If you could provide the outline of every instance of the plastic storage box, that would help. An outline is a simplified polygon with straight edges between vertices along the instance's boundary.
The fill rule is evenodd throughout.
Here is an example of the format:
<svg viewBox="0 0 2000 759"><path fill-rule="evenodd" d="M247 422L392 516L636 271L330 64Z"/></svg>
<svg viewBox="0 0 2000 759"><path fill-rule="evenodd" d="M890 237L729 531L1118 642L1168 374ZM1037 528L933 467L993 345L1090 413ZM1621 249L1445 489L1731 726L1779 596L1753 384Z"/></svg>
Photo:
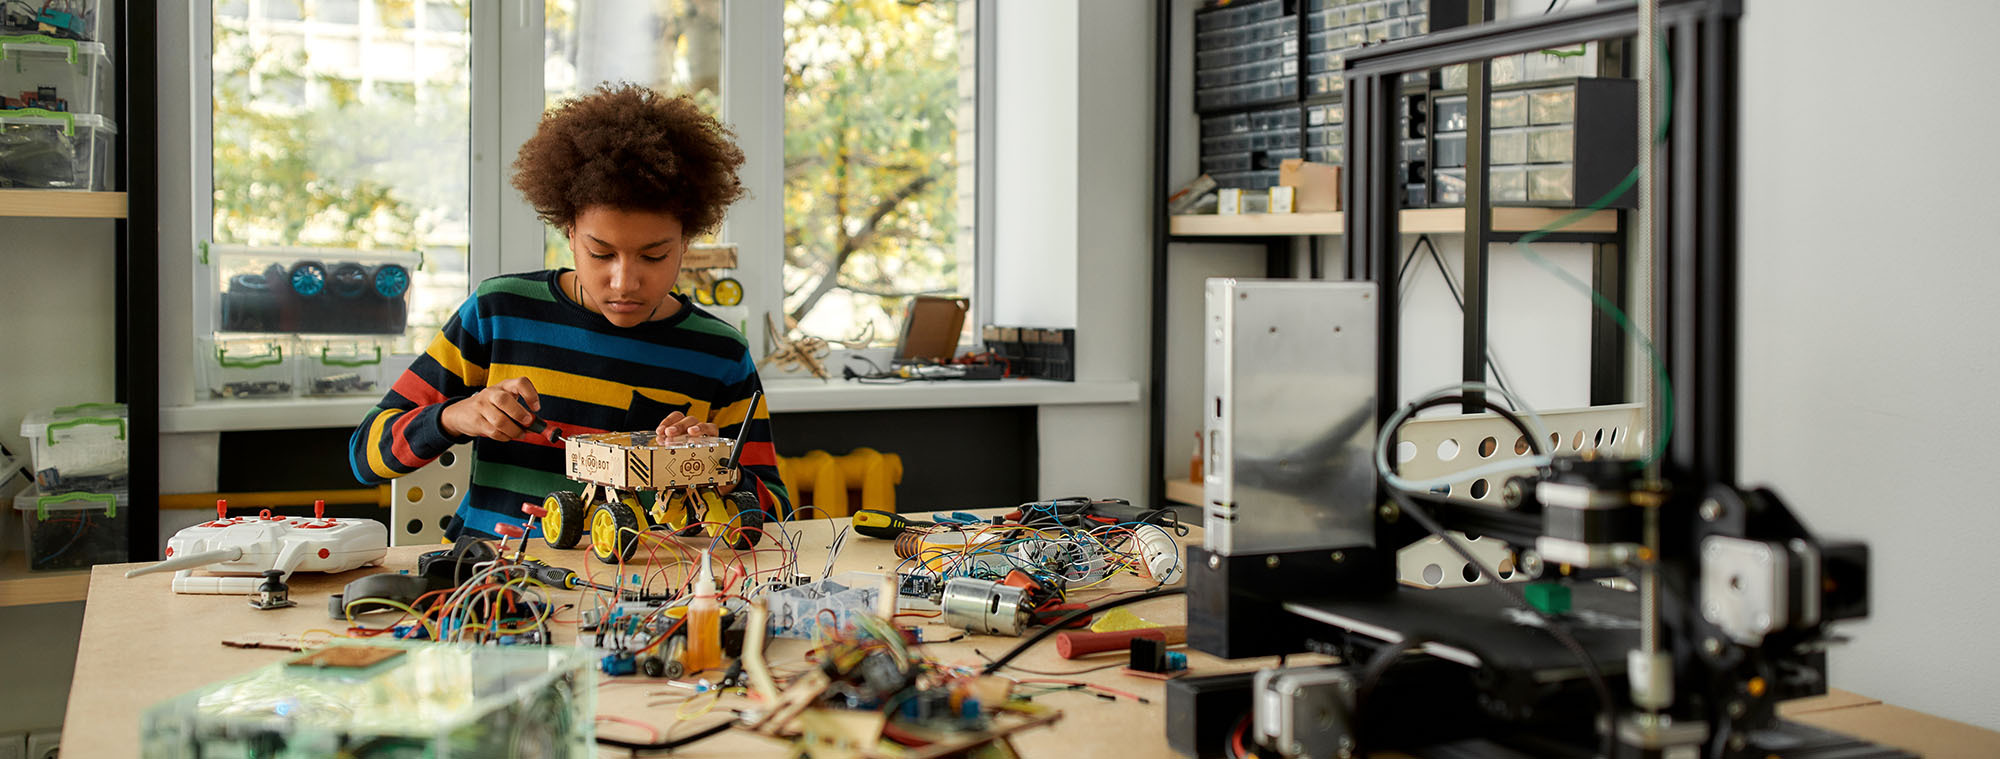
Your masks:
<svg viewBox="0 0 2000 759"><path fill-rule="evenodd" d="M40 35L56 41L95 42L111 43L108 37L114 18L108 3L101 0L33 0L29 2L7 3L4 12L0 12L0 35Z"/></svg>
<svg viewBox="0 0 2000 759"><path fill-rule="evenodd" d="M0 35L0 86L0 109L34 108L51 111L96 114L111 113L115 73L104 43L55 39L39 35L13 36Z"/></svg>
<svg viewBox="0 0 2000 759"><path fill-rule="evenodd" d="M154 705L142 718L141 753L148 757L267 757L274 759L338 756L464 758L529 756L582 757L595 755L596 684L589 650L562 646L494 646L375 642L360 644L338 642Z"/></svg>
<svg viewBox="0 0 2000 759"><path fill-rule="evenodd" d="M293 359L297 354L288 338L225 338L199 341L201 378L210 400L249 400L293 397L297 379Z"/></svg>
<svg viewBox="0 0 2000 759"><path fill-rule="evenodd" d="M62 189L101 191L113 189L113 156L117 127L109 120L95 114L71 113L40 109L0 110L0 188Z"/></svg>
<svg viewBox="0 0 2000 759"><path fill-rule="evenodd" d="M258 248L216 245L209 250L214 259L218 308L216 332L363 335L401 335L407 326L409 291L421 257L412 252L297 248Z"/></svg>
<svg viewBox="0 0 2000 759"><path fill-rule="evenodd" d="M50 495L32 487L15 496L14 503L24 537L25 565L35 571L84 569L96 564L128 562L129 499L127 490L96 492L83 490Z"/></svg>
<svg viewBox="0 0 2000 759"><path fill-rule="evenodd" d="M24 416L19 430L30 446L29 468L44 493L60 493L75 490L111 490L125 487L129 467L127 410L122 404L89 403L30 413Z"/></svg>
<svg viewBox="0 0 2000 759"><path fill-rule="evenodd" d="M313 397L344 396L382 396L395 378L383 361L389 355L389 346L383 341L360 339L306 339L298 341L299 390L301 395Z"/></svg>

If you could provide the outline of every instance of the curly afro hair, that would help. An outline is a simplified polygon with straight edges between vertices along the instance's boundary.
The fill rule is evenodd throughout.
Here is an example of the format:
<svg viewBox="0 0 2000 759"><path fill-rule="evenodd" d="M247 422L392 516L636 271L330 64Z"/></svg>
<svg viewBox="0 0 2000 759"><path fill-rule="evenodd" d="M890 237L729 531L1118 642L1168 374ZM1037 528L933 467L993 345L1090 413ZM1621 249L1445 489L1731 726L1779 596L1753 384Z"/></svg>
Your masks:
<svg viewBox="0 0 2000 759"><path fill-rule="evenodd" d="M745 160L732 132L685 95L669 98L642 86L627 83L599 86L594 92L564 101L544 114L535 134L524 143L515 162L513 184L544 221L567 232L583 209L601 205L623 210L665 212L677 218L690 238L716 230L729 206L746 194L736 173Z"/></svg>

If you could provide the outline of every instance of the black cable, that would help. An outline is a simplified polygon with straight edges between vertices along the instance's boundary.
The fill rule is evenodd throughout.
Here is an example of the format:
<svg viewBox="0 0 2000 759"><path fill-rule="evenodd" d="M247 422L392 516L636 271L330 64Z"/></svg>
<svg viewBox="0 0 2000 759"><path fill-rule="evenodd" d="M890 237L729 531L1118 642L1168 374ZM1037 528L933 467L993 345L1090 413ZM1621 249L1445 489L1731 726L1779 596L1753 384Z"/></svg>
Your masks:
<svg viewBox="0 0 2000 759"><path fill-rule="evenodd" d="M1430 533L1444 543L1484 577L1489 585L1511 602L1543 622L1541 627L1580 661L1591 685L1597 694L1602 714L1609 718L1615 718L1615 702L1601 670L1595 661L1560 621L1533 606L1519 588L1501 581L1497 571L1484 565L1459 542L1451 538L1443 526L1398 488L1390 486L1385 488L1402 511L1418 521ZM1537 455L1541 452L1536 436L1509 413L1504 412L1489 399L1484 401L1488 408L1501 413L1528 437L1530 444ZM1615 756L1615 726L1602 734L1604 757ZM1456 398L1447 397L1434 399L1416 407L1405 419L1423 409L1436 404L1462 402ZM1364 680L1357 688L1357 697L1364 687L1373 689L1364 676ZM1385 671L1398 653L1381 666ZM1394 644L1399 651L1408 644Z"/></svg>
<svg viewBox="0 0 2000 759"><path fill-rule="evenodd" d="M1171 588L1154 590L1136 595L1101 602L1066 615L1021 642L983 669L980 674L992 674L1039 642L1064 629L1070 624L1087 616L1114 608L1149 599L1181 595L1186 592L1184 588Z"/></svg>
<svg viewBox="0 0 2000 759"><path fill-rule="evenodd" d="M643 751L670 751L725 732L735 725L735 720L731 719L716 724L690 735L653 743L636 743L598 736L595 740L598 744L629 750L634 756Z"/></svg>

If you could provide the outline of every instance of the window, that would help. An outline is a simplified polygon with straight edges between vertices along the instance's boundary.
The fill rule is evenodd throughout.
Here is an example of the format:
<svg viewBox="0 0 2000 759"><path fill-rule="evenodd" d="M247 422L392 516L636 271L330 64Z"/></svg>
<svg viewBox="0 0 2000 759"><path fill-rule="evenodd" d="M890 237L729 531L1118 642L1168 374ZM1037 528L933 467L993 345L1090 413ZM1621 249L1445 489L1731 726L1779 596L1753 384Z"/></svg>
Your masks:
<svg viewBox="0 0 2000 759"><path fill-rule="evenodd" d="M723 23L721 0L671 0L647 4L637 11L627 3L592 0L545 0L546 57L543 72L544 97L548 106L611 82L634 81L666 94L689 94L711 112L721 111ZM544 263L550 268L574 266L573 255L560 230L546 229Z"/></svg>
<svg viewBox="0 0 2000 759"><path fill-rule="evenodd" d="M422 257L411 275L407 328L400 352L419 350L465 296L470 219L470 41L464 22L471 1L411 3L406 0L251 0L217 5L211 19L210 94L212 141L208 168L213 203L207 225L214 244L280 250L316 248L414 252ZM410 21L414 12L456 21L418 31ZM339 252L305 251L299 257L339 258ZM419 44L425 54L419 67L411 59ZM214 317L214 305L198 306Z"/></svg>
<svg viewBox="0 0 2000 759"><path fill-rule="evenodd" d="M816 336L877 345L894 343L910 296L925 294L971 296L975 280L972 181L977 76L973 3L953 0L836 2L832 0L787 0L784 11L784 310L788 327Z"/></svg>

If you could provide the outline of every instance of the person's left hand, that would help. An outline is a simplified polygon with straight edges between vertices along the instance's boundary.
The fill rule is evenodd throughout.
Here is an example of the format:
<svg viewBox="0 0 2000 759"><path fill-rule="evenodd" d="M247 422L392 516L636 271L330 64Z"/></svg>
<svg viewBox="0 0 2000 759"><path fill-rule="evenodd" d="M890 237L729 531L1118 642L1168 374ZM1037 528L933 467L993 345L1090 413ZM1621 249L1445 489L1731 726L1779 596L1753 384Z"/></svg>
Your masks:
<svg viewBox="0 0 2000 759"><path fill-rule="evenodd" d="M655 433L658 438L665 440L703 436L714 437L719 436L719 428L715 425L677 411L670 414L656 426Z"/></svg>

